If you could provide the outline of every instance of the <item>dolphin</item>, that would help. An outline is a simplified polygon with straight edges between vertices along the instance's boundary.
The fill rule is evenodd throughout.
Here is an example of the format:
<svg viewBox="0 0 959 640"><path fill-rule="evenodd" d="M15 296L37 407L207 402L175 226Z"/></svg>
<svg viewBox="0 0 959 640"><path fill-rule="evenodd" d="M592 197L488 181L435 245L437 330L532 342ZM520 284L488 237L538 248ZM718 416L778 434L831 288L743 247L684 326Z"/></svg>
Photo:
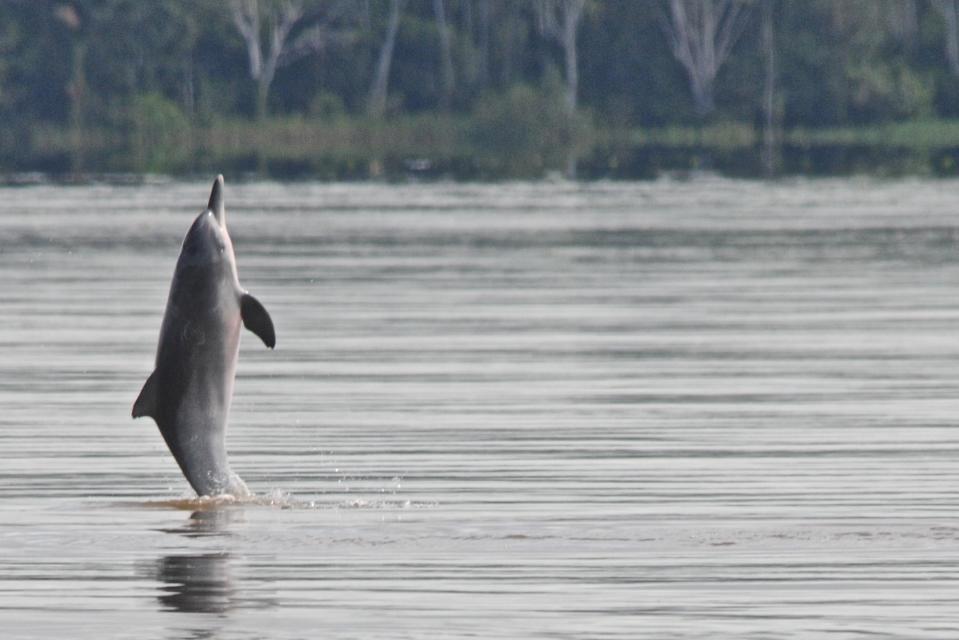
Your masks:
<svg viewBox="0 0 959 640"><path fill-rule="evenodd" d="M275 347L275 332L271 317L259 301L243 289L239 282L233 246L226 227L222 174L214 181L207 208L198 215L184 238L172 281L160 332L154 370L147 380L133 406L132 417L151 416L188 482L199 495L212 496L228 494L238 497L250 496L249 489L228 464L225 442L227 422L233 391L238 356L241 324L254 333L271 349Z"/></svg>

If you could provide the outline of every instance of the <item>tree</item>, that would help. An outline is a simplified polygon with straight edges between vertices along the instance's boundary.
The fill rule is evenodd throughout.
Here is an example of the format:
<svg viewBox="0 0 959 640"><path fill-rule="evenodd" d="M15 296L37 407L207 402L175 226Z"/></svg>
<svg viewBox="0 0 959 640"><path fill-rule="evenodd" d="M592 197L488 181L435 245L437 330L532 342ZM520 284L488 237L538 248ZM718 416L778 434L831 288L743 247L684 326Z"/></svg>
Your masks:
<svg viewBox="0 0 959 640"><path fill-rule="evenodd" d="M188 7L182 3L160 2L138 2L134 0L100 0L96 3L84 3L85 12L81 15L85 20L89 45L86 62L91 106L115 125L119 114L114 113L117 101L127 107L134 96L158 93L178 102L187 113L192 113L195 102L195 87L193 73L194 53L202 25L217 14L209 11L209 3L195 0Z"/></svg>
<svg viewBox="0 0 959 640"><path fill-rule="evenodd" d="M941 15L944 21L946 40L946 55L949 68L953 75L959 77L959 2L956 0L933 0L933 5Z"/></svg>
<svg viewBox="0 0 959 640"><path fill-rule="evenodd" d="M448 109L451 103L455 80L452 58L452 50L450 29L445 16L444 0L433 0L433 9L439 35L442 85L441 108Z"/></svg>
<svg viewBox="0 0 959 640"><path fill-rule="evenodd" d="M386 37L381 48L370 90L367 108L369 115L376 117L381 117L385 114L388 91L389 72L392 62L402 9L407 0L390 0L390 13L388 21Z"/></svg>
<svg viewBox="0 0 959 640"><path fill-rule="evenodd" d="M349 2L328 3L309 11L301 0L231 0L231 9L233 22L243 39L247 49L250 77L257 83L256 104L256 117L261 120L267 113L267 97L277 69L312 53L318 52L330 44L347 39L351 36L349 31L340 27L339 22L351 11ZM261 41L264 22L267 27L267 47ZM296 29L299 34L290 37Z"/></svg>
<svg viewBox="0 0 959 640"><path fill-rule="evenodd" d="M761 35L764 63L764 85L762 105L763 117L763 137L762 158L763 170L767 177L774 173L776 162L776 123L775 86L776 70L774 33L773 4L774 0L761 0L762 4Z"/></svg>
<svg viewBox="0 0 959 640"><path fill-rule="evenodd" d="M85 61L88 44L85 34L82 29L85 25L77 8L72 4L58 5L54 10L57 19L65 25L74 35L72 46L72 71L67 93L70 100L71 169L75 172L79 171L83 168L84 134L85 127L86 85Z"/></svg>
<svg viewBox="0 0 959 640"><path fill-rule="evenodd" d="M578 62L576 36L577 30L585 5L585 0L540 0L537 5L537 14L540 31L544 34L558 42L564 53L566 89L565 94L565 102L567 111L571 116L576 110L579 79L578 72Z"/></svg>
<svg viewBox="0 0 959 640"><path fill-rule="evenodd" d="M479 70L478 74L480 86L485 88L489 84L490 46L490 35L491 11L490 0L478 0L479 22L479 36L478 40L479 58Z"/></svg>
<svg viewBox="0 0 959 640"><path fill-rule="evenodd" d="M748 18L748 8L743 0L669 0L669 17L663 23L673 54L686 70L697 113L701 116L706 116L715 110L714 83L719 70L725 62L743 31Z"/></svg>
<svg viewBox="0 0 959 640"><path fill-rule="evenodd" d="M536 6L540 32L558 42L564 53L565 82L564 107L570 126L576 113L579 83L577 45L577 29L587 0L539 0ZM568 178L575 178L577 170L577 158L574 144L571 140L567 153L565 173Z"/></svg>
<svg viewBox="0 0 959 640"><path fill-rule="evenodd" d="M919 35L919 12L916 0L886 0L886 6L888 25L895 38L910 50L916 47Z"/></svg>

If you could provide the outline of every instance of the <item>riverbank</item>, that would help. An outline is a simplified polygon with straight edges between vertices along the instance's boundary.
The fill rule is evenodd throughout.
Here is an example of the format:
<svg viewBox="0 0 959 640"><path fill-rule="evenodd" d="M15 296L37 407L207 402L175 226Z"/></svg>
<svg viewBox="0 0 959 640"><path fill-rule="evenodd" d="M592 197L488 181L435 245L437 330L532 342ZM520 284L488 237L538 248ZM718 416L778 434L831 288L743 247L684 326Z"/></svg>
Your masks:
<svg viewBox="0 0 959 640"><path fill-rule="evenodd" d="M652 179L663 173L706 170L737 177L763 177L762 132L748 123L726 122L704 126L649 129L605 127L586 118L570 121L559 112L539 109L537 104L515 104L470 116L428 114L381 121L347 116L328 119L296 117L273 118L261 123L235 119L196 124L154 114L120 133L101 128L78 132L52 126L0 139L0 169L7 173L37 172L55 176L115 173L154 173L178 176L216 172L259 175L279 179L353 180L414 178L489 181L509 179L537 179L567 172L573 159L578 179ZM959 176L959 120L924 120L861 128L795 129L780 133L775 153L775 175Z"/></svg>

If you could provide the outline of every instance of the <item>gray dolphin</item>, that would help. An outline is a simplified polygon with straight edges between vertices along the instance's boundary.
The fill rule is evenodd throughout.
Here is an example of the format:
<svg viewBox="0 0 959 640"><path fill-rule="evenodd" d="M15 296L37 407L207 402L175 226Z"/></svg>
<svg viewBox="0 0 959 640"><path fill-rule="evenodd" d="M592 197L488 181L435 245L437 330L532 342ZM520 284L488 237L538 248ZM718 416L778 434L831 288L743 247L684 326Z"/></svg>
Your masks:
<svg viewBox="0 0 959 640"><path fill-rule="evenodd" d="M276 344L272 320L263 306L240 286L232 243L227 231L223 195L223 175L215 179L207 208L195 220L185 236L174 274L159 337L155 366L133 406L132 417L149 416L153 418L188 482L199 495L250 495L247 486L230 468L226 455L225 437L238 356L241 323L272 349Z"/></svg>

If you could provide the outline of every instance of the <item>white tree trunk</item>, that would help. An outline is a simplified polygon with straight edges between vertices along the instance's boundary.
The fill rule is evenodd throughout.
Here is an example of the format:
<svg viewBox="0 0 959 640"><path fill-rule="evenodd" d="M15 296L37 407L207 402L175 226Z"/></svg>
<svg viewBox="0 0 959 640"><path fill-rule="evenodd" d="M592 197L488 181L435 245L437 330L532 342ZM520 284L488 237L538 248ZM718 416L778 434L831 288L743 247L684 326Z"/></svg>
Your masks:
<svg viewBox="0 0 959 640"><path fill-rule="evenodd" d="M479 42L478 47L480 56L478 73L480 86L485 88L489 84L490 74L490 35L491 11L490 0L478 0L479 4Z"/></svg>
<svg viewBox="0 0 959 640"><path fill-rule="evenodd" d="M889 28L898 40L910 48L916 47L919 32L918 9L916 0L894 0L886 6Z"/></svg>
<svg viewBox="0 0 959 640"><path fill-rule="evenodd" d="M741 0L669 0L669 17L664 26L674 55L687 72L696 110L699 115L704 116L715 110L714 95L714 84L718 71L728 58L734 46L741 35L748 17L746 4Z"/></svg>
<svg viewBox="0 0 959 640"><path fill-rule="evenodd" d="M578 58L576 32L586 0L567 0L564 13L563 34L563 46L565 53L565 66L567 86L566 104L568 113L572 115L576 111L578 99Z"/></svg>
<svg viewBox="0 0 959 640"><path fill-rule="evenodd" d="M401 13L405 0L391 0L391 4L386 37L381 49L370 92L368 107L368 114L374 117L382 117L386 110L389 75L400 21Z"/></svg>
<svg viewBox="0 0 959 640"><path fill-rule="evenodd" d="M578 66L577 31L587 0L539 0L536 6L540 32L557 42L563 50L564 56L565 91L563 99L565 110L570 118L575 115L578 103L578 85L579 81ZM574 143L567 148L565 174L568 179L576 178L577 168L577 155Z"/></svg>
<svg viewBox="0 0 959 640"><path fill-rule="evenodd" d="M444 0L433 0L433 8L440 40L441 75L442 83L441 105L444 109L448 109L451 103L455 80L453 67L451 38L448 24L445 15Z"/></svg>
<svg viewBox="0 0 959 640"><path fill-rule="evenodd" d="M328 11L314 17L312 27L301 30L297 37L290 39L291 32L305 17L303 0L284 0L279 3L261 3L257 0L230 0L233 22L244 41L248 55L250 77L257 85L256 113L258 118L266 117L268 94L278 68L284 66L321 49L341 35L331 29L330 24L338 19L344 12L343 7L350 7L354 12L358 7L347 2L327 5ZM269 26L266 48L262 43L262 26L265 21Z"/></svg>
<svg viewBox="0 0 959 640"><path fill-rule="evenodd" d="M762 0L762 14L761 37L765 61L763 108L764 117L762 162L764 172L767 177L771 176L775 173L776 165L776 141L775 98L775 52L773 10L772 0Z"/></svg>
<svg viewBox="0 0 959 640"><path fill-rule="evenodd" d="M959 76L959 7L957 7L957 0L934 0L933 6L937 8L944 20L946 37L946 54L948 63L951 71L954 75Z"/></svg>
<svg viewBox="0 0 959 640"><path fill-rule="evenodd" d="M558 42L564 53L564 69L566 85L564 101L568 113L572 115L576 111L578 100L578 56L576 35L585 5L586 0L541 0L537 5L540 31Z"/></svg>

